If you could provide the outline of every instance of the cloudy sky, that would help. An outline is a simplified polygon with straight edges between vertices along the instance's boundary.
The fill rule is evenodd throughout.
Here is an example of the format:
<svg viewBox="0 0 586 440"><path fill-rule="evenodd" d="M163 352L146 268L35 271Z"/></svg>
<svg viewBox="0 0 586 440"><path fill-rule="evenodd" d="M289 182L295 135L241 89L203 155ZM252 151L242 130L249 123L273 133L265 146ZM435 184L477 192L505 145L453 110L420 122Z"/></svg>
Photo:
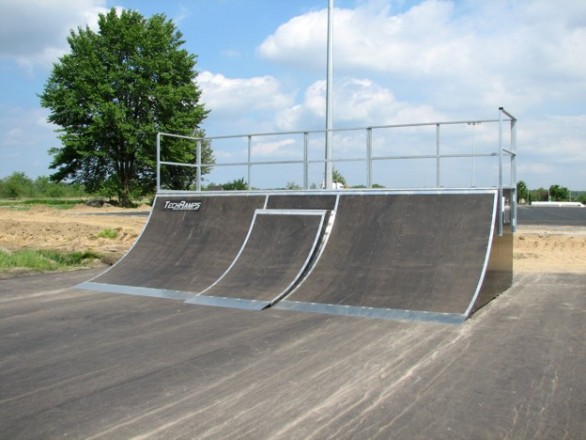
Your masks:
<svg viewBox="0 0 586 440"><path fill-rule="evenodd" d="M559 184L574 190L586 190L586 2L571 0L414 1L404 0L335 0L334 21L334 128L344 128L391 124L498 118L498 108L502 106L518 118L518 177L533 188ZM173 20L184 36L186 49L198 56L198 84L203 92L203 103L212 111L202 126L210 136L263 132L324 129L325 102L327 0L169 0L158 2L131 0L0 0L0 178L20 170L32 177L50 174L48 148L60 145L52 126L46 122L48 110L41 108L38 99L55 61L67 51L66 36L71 29L87 25L95 27L98 15L113 7L137 10L147 17L160 12ZM291 140L283 139L257 148L263 158L280 157ZM468 126L479 145L483 137L494 140L484 127ZM218 142L217 160L232 156ZM477 163L477 173L481 174L482 163Z"/></svg>

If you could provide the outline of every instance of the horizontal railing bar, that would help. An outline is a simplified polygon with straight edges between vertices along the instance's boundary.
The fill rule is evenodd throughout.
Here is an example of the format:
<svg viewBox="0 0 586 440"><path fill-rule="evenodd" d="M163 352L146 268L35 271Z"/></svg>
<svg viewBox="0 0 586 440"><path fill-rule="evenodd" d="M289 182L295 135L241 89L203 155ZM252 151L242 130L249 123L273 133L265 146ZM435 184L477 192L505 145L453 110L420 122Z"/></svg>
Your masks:
<svg viewBox="0 0 586 440"><path fill-rule="evenodd" d="M429 155L415 155L393 156L372 156L372 160L382 161L385 160L398 160L421 159L463 158L484 157L496 157L499 153L486 153L482 154L476 153L474 154L451 154ZM210 168L219 167L246 166L276 165L301 164L306 163L302 160L290 160L286 161L255 161L249 162L219 163L202 163L200 167L206 167ZM367 158L342 158L340 159L332 159L331 162L339 163L346 162L365 162ZM179 163L174 162L160 161L161 165L169 165L196 168L200 165ZM315 159L306 161L309 164L324 163L326 159Z"/></svg>
<svg viewBox="0 0 586 440"><path fill-rule="evenodd" d="M162 132L160 135L193 140L208 140L229 139L255 137L291 135L318 134L324 134L330 131L335 133L336 132L363 131L370 129L401 128L416 127L446 125L456 125L476 123L498 123L499 119L486 119L484 120L476 120L472 121L468 120L454 121L414 123L402 124L379 125L371 126L347 128L338 128L326 130L322 129L314 130L295 131L275 132L265 132L229 135L205 137L192 137Z"/></svg>
<svg viewBox="0 0 586 440"><path fill-rule="evenodd" d="M161 161L160 164L163 165L169 165L176 166L187 167L196 168L200 166L196 164L182 163L173 162ZM201 164L202 167L206 165L205 164Z"/></svg>

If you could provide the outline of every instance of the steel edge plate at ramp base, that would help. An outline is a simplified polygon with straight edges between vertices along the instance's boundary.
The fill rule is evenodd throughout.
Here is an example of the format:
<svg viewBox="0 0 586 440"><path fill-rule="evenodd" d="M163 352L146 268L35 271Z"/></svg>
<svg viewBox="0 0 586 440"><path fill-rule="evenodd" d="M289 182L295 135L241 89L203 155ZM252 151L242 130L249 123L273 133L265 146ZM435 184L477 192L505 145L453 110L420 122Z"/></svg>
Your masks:
<svg viewBox="0 0 586 440"><path fill-rule="evenodd" d="M369 307L360 307L344 305L325 304L301 302L286 300L282 300L273 307L280 310L314 313L345 316L404 321L430 322L452 324L460 324L466 320L466 316L462 314L444 313L410 310L393 309Z"/></svg>
<svg viewBox="0 0 586 440"><path fill-rule="evenodd" d="M194 296L195 292L190 292L174 290L153 288L149 288L138 286L134 286L120 285L88 281L75 286L77 288L108 293L114 293L128 295L139 296L180 300L184 301Z"/></svg>

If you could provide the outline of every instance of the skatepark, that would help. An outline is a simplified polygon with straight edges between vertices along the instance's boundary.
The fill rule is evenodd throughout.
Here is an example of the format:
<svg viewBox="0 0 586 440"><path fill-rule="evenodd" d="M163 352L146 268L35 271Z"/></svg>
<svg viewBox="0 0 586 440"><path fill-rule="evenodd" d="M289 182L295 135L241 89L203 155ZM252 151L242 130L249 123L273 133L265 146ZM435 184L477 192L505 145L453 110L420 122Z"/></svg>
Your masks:
<svg viewBox="0 0 586 440"><path fill-rule="evenodd" d="M516 225L515 198L510 186L464 189L444 188L399 190L251 191L229 194L159 192L144 231L126 256L110 269L22 277L0 281L0 323L2 327L2 353L0 375L0 430L6 438L288 438L483 438L581 438L586 428L585 348L583 343L586 275L561 273L513 274L513 236Z"/></svg>

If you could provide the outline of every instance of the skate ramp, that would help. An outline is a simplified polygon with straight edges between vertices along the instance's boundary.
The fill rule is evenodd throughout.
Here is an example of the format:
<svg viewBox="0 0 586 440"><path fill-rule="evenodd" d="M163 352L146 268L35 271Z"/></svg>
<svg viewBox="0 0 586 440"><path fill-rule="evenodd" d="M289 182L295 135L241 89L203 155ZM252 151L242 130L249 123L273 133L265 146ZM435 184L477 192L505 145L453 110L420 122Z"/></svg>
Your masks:
<svg viewBox="0 0 586 440"><path fill-rule="evenodd" d="M496 294L495 288L505 288L506 280L495 268L487 274L493 241L499 241L494 232L496 212L496 192L486 192L469 194L447 193L340 195L335 221L327 245L304 281L276 307L283 309L362 316L431 320L460 321ZM482 289L484 281L495 286ZM496 247L506 254L500 243Z"/></svg>
<svg viewBox="0 0 586 440"><path fill-rule="evenodd" d="M223 306L261 310L276 302L285 295L305 270L316 248L324 222L326 211L322 210L257 210L253 219L251 229L239 253L230 267L216 282L196 296L187 301L187 303Z"/></svg>
<svg viewBox="0 0 586 440"><path fill-rule="evenodd" d="M440 190L408 192L376 191L316 193L205 193L181 195L159 195L147 226L136 244L120 262L102 275L80 286L92 290L178 299L189 303L260 310L271 306L286 310L393 319L406 319L460 322L512 284L512 233L509 225L505 225L502 237L496 233L498 190L488 189L469 191Z"/></svg>
<svg viewBox="0 0 586 440"><path fill-rule="evenodd" d="M156 198L149 220L142 234L124 258L109 270L81 286L111 292L185 299L191 298L195 293L205 290L220 278L233 262L246 238L256 210L264 208L267 195L238 195L205 197L192 195L164 195Z"/></svg>

